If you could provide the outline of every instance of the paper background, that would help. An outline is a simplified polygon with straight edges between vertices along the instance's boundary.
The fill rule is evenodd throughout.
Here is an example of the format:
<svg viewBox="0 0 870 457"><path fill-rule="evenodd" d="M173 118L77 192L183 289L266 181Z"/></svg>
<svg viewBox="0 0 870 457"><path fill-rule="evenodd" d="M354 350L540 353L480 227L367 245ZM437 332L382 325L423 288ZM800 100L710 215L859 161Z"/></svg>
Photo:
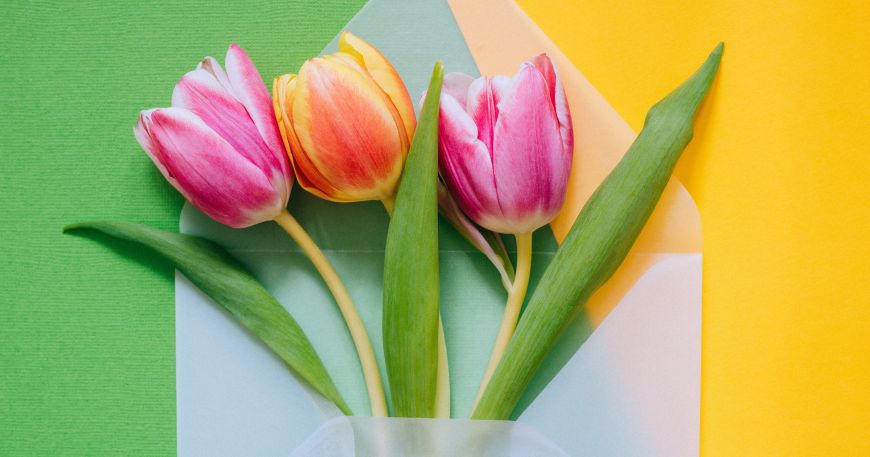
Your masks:
<svg viewBox="0 0 870 457"><path fill-rule="evenodd" d="M865 425L870 421L870 359L863 349L870 338L870 283L866 279L870 217L867 210L870 136L865 124L870 101L866 71L870 6L863 0L760 1L704 0L541 2L522 0L520 4L637 130L649 105L697 65L688 55L702 55L719 39L728 43L714 102L703 113L699 134L676 171L698 202L704 224L704 333L701 449L704 456L763 455L777 456L870 455ZM85 219L129 219L175 230L182 201L150 165L130 135L136 110L168 103L172 83L206 53L221 57L231 39L248 48L264 75L279 74L317 52L364 3L352 0L322 0L315 5L284 0L103 3L12 0L0 16L0 57L5 67L0 89L0 288L0 453L12 455L171 455L175 450L173 270L145 252L115 243L104 245L58 234L64 224Z"/></svg>

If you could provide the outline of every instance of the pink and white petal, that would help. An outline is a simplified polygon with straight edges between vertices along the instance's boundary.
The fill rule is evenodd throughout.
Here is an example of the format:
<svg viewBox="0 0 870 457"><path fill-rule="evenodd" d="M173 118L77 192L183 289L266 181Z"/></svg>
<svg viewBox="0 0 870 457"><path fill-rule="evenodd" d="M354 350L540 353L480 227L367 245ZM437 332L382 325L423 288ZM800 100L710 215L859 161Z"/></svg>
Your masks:
<svg viewBox="0 0 870 457"><path fill-rule="evenodd" d="M477 223L492 230L497 230L485 222L500 219L501 213L498 201L490 154L483 142L478 139L477 125L453 97L442 94L439 119L439 166L441 174L451 194L464 213Z"/></svg>
<svg viewBox="0 0 870 457"><path fill-rule="evenodd" d="M155 108L147 110L141 112L137 120L137 124L134 128L134 135L137 141L161 173L170 183L174 187L178 188L177 182L163 163L163 158L155 140L152 136L149 127L151 124L151 117L155 112L167 108Z"/></svg>
<svg viewBox="0 0 870 457"><path fill-rule="evenodd" d="M499 201L505 217L513 226L513 233L532 231L547 223L554 217L563 204L571 162L564 155L559 123L550 102L547 84L542 74L532 64L524 64L514 79L511 93L499 101L499 115L495 128L493 158L493 165Z"/></svg>
<svg viewBox="0 0 870 457"><path fill-rule="evenodd" d="M143 118L143 123L153 142L151 146L159 151L160 163L164 166L171 183L195 206L219 222L235 228L245 227L274 218L285 205L262 170L240 155L231 145L191 111L179 108L167 108L150 112L148 116Z"/></svg>
<svg viewBox="0 0 870 457"><path fill-rule="evenodd" d="M275 120L272 99L255 65L246 53L237 44L231 44L226 55L227 73L235 95L246 108L257 129L269 148L278 156L285 157L286 152ZM285 171L289 172L289 163L285 160L283 164Z"/></svg>
<svg viewBox="0 0 870 457"><path fill-rule="evenodd" d="M492 89L491 81L485 78L478 78L472 82L468 90L466 109L467 113L471 116L478 128L478 137L485 145L488 151L492 152L494 126L498 116L498 110Z"/></svg>
<svg viewBox="0 0 870 457"><path fill-rule="evenodd" d="M232 92L232 87L226 73L216 59L210 56L206 56L197 66L196 69L202 69L210 73L227 91Z"/></svg>
<svg viewBox="0 0 870 457"><path fill-rule="evenodd" d="M275 154L264 141L243 104L229 92L206 70L201 69L192 71L184 75L175 87L172 96L172 106L187 109L193 112L206 124L222 137L241 154L265 172L279 170L286 176L289 172L289 164L285 154Z"/></svg>
<svg viewBox="0 0 870 457"><path fill-rule="evenodd" d="M514 83L514 79L510 77L502 75L498 75L490 78L490 86L497 109L500 101L504 98L510 95Z"/></svg>
<svg viewBox="0 0 870 457"><path fill-rule="evenodd" d="M550 96L552 102L560 125L560 131L566 153L573 155L573 126L567 99L560 78L552 61L546 54L540 54L532 60L533 65L541 72L547 82Z"/></svg>
<svg viewBox="0 0 870 457"><path fill-rule="evenodd" d="M452 96L463 107L467 107L467 99L469 88L476 79L471 76L464 73L457 72L453 72L445 75L443 79L442 94L446 94ZM476 80L486 79L481 77Z"/></svg>
<svg viewBox="0 0 870 457"><path fill-rule="evenodd" d="M556 80L557 76L554 68L552 62L546 54L542 53L533 58L530 62L542 75L546 82L550 99L555 105L555 96Z"/></svg>

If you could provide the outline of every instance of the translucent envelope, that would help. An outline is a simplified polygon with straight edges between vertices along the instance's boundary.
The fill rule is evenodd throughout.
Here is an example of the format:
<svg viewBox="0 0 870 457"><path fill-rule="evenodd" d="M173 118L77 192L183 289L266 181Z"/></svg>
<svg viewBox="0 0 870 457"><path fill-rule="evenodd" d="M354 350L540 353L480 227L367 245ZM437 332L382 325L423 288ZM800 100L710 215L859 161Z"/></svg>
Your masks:
<svg viewBox="0 0 870 457"><path fill-rule="evenodd" d="M516 422L493 421L342 418L334 408L294 377L285 366L180 275L176 279L177 399L178 454L186 456L431 456L689 456L698 454L700 381L701 287L701 227L697 209L682 184L672 179L641 237L613 279L598 292L570 326L532 384L516 412ZM395 64L415 100L426 86L433 62L441 58L447 70L486 75L513 73L522 61L545 51L554 59L565 86L574 119L575 161L566 209L551 226L535 233L532 288L588 196L621 157L636 135L576 68L514 3L508 0L401 1L371 0L345 28L374 43ZM242 260L303 326L351 408L359 415L369 414L364 385L350 338L327 290L299 248L274 224L263 224L244 230L228 230L186 205L181 216L181 231L217 240ZM494 268L446 225L441 225L442 310L448 342L454 418L467 417L493 342L505 297ZM291 197L290 210L311 233L344 278L374 343L383 373L380 320L381 290L387 215L377 203L339 204L318 200L297 187Z"/></svg>

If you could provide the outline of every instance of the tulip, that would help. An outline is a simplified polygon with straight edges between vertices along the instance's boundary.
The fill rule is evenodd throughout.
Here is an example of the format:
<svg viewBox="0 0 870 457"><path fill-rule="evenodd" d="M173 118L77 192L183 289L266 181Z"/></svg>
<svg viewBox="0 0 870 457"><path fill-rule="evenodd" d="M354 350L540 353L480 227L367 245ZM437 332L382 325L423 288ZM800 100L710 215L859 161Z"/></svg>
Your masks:
<svg viewBox="0 0 870 457"><path fill-rule="evenodd" d="M275 112L284 143L291 154L292 165L301 186L319 197L338 202L381 200L390 209L416 123L414 111L409 94L397 72L387 59L374 46L345 31L339 38L339 53L311 59L304 63L298 75L288 74L275 78L273 90Z"/></svg>
<svg viewBox="0 0 870 457"><path fill-rule="evenodd" d="M491 357L478 394L479 399L503 355L515 328L526 292L530 273L532 232L550 222L560 210L564 201L573 155L573 134L570 114L565 94L557 73L549 57L543 54L523 64L513 77L502 76L473 78L457 72L446 76L441 98L439 133L440 173L451 195L464 213L477 224L494 232L514 234L517 240L517 267L515 279L509 291L505 311Z"/></svg>
<svg viewBox="0 0 870 457"><path fill-rule="evenodd" d="M226 54L226 70L213 58L207 57L193 70L184 75L175 87L172 96L172 107L147 110L141 113L134 132L139 143L168 181L192 204L217 221L234 228L242 228L273 219L296 241L315 266L332 293L344 317L360 358L374 415L385 416L387 411L384 393L373 349L354 304L330 262L298 222L286 209L293 180L291 165L276 119L272 99L252 61L241 48L233 43Z"/></svg>
<svg viewBox="0 0 870 457"><path fill-rule="evenodd" d="M496 232L516 234L530 232L549 223L560 210L564 201L573 153L573 138L570 114L563 89L550 59L544 54L522 64L518 73L512 78L501 76L473 79L467 75L455 73L447 75L441 102L440 123L440 147L441 173L450 191L463 211L480 226Z"/></svg>
<svg viewBox="0 0 870 457"><path fill-rule="evenodd" d="M241 48L233 44L227 52L227 72L210 56L203 60L196 69L184 75L176 86L172 96L172 107L142 111L134 132L139 143L168 181L195 206L214 219L231 227L240 228L275 219L287 204L293 179L279 133L273 119L269 95L253 64Z"/></svg>

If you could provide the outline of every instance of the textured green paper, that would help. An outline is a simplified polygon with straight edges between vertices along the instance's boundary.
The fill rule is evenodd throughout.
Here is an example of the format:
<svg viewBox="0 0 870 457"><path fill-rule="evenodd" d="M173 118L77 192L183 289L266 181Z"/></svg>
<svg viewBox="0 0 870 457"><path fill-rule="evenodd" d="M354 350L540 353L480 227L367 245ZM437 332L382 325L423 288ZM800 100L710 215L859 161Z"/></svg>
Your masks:
<svg viewBox="0 0 870 457"><path fill-rule="evenodd" d="M172 266L144 250L113 242L106 246L60 234L62 226L79 220L122 219L150 224L168 230L177 230L182 199L161 177L133 139L132 128L139 109L168 104L174 82L208 53L222 60L228 44L234 40L247 49L268 81L274 75L299 66L305 57L317 54L366 1L362 0L320 0L316 4L286 0L233 2L219 1L90 2L12 0L4 2L0 22L0 59L4 63L0 89L0 301L0 456L170 456L176 453L175 392L174 278Z"/></svg>

